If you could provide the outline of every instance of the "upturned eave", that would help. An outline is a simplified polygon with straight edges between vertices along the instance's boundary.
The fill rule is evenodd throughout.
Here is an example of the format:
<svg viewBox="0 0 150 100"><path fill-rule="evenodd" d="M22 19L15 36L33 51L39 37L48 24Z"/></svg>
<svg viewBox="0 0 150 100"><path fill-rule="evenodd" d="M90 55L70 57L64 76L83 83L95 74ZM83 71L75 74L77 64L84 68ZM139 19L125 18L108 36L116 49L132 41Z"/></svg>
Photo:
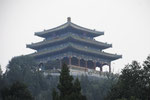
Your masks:
<svg viewBox="0 0 150 100"><path fill-rule="evenodd" d="M89 54L93 54L94 55L103 57L107 58L112 61L117 59L122 58L122 55L112 54L104 52L98 51L94 51L87 48L85 49L86 48L82 48L78 46L74 45L70 43L69 45L59 48L58 48L51 50L47 50L39 52L38 52L31 54L31 56L36 57L37 56L41 56L45 55L52 54L55 52L59 52L63 50L68 50L66 49L73 48L71 49L75 50L82 52L85 52Z"/></svg>
<svg viewBox="0 0 150 100"><path fill-rule="evenodd" d="M80 36L76 36L69 34L71 35L66 36L66 37L54 39L52 40L48 40L36 43L28 44L27 43L26 47L29 48L37 50L40 48L44 47L49 44L52 44L57 42L64 41L69 38L82 42L87 43L98 46L100 47L98 48L105 49L112 47L112 44L109 44L97 41L84 38L78 37Z"/></svg>
<svg viewBox="0 0 150 100"><path fill-rule="evenodd" d="M66 23L54 28L46 30L39 32L35 32L35 35L41 37L46 38L47 35L49 34L49 35L54 33L60 30L64 29L68 27L71 27L77 30L83 31L85 33L92 36L92 37L101 36L99 35L104 35L104 32L94 30L86 28L83 27L73 23L72 22L68 20Z"/></svg>

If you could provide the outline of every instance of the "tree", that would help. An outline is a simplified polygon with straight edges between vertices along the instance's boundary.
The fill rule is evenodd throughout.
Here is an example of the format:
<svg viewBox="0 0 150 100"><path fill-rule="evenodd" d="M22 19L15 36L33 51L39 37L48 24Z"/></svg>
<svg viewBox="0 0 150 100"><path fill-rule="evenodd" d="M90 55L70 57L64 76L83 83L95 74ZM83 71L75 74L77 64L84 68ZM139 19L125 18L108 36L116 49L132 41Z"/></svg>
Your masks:
<svg viewBox="0 0 150 100"><path fill-rule="evenodd" d="M5 75L6 75L9 82L9 83L13 83L17 81L21 81L21 82L25 81L29 81L32 80L31 77L28 76L33 76L34 72L36 72L36 67L37 65L33 58L28 56L16 56L18 57L13 57L7 66L7 69Z"/></svg>
<svg viewBox="0 0 150 100"><path fill-rule="evenodd" d="M141 82L142 86L141 88L143 89L141 90L145 90L141 92L143 92L144 95L145 93L145 99L150 100L150 94L149 96L150 90L150 55L149 55L146 60L146 62L145 60L143 66L144 66L143 70L142 81L141 79L142 83Z"/></svg>
<svg viewBox="0 0 150 100"><path fill-rule="evenodd" d="M80 83L78 78L77 77L74 83L74 91L73 96L76 97L72 99L74 100L86 100L86 97L81 94L81 88Z"/></svg>
<svg viewBox="0 0 150 100"><path fill-rule="evenodd" d="M128 99L125 98L119 99L116 100L140 100L132 96Z"/></svg>
<svg viewBox="0 0 150 100"><path fill-rule="evenodd" d="M3 83L2 82L2 75L1 64L0 66L0 83ZM0 85L0 90L1 88L1 84Z"/></svg>
<svg viewBox="0 0 150 100"><path fill-rule="evenodd" d="M132 64L127 65L122 71L118 81L117 84L114 85L111 90L106 100L114 100L118 99L118 100L122 99L123 100L123 99L132 100L150 100L150 94L149 96L150 90L150 79L149 81L150 77L150 56L149 56L142 66L136 61L133 61Z"/></svg>
<svg viewBox="0 0 150 100"><path fill-rule="evenodd" d="M52 97L53 97L52 100L59 100L59 96L57 91L54 89L53 88Z"/></svg>
<svg viewBox="0 0 150 100"><path fill-rule="evenodd" d="M128 65L123 69L121 73L122 73L119 77L119 79L117 83L118 84L115 84L112 88L110 93L108 97L110 98L107 100L113 100L125 98L123 99L129 99L133 96L137 97L140 96L141 96L139 87L141 87L139 83L140 77L141 67L137 61L133 61L132 64Z"/></svg>
<svg viewBox="0 0 150 100"><path fill-rule="evenodd" d="M30 92L27 88L26 85L20 82L14 82L16 83L12 84L12 86L4 88L1 92L2 98L4 100L33 100L33 98Z"/></svg>
<svg viewBox="0 0 150 100"><path fill-rule="evenodd" d="M2 74L1 65L0 66L0 91L3 86L3 78ZM0 100L1 100L1 93L0 95Z"/></svg>
<svg viewBox="0 0 150 100"><path fill-rule="evenodd" d="M1 64L0 66L0 84L2 80L2 75ZM1 87L1 86L0 85L0 87Z"/></svg>
<svg viewBox="0 0 150 100"><path fill-rule="evenodd" d="M80 83L78 79L75 80L74 85L73 82L73 78L69 73L69 69L67 65L65 64L63 64L59 78L59 82L57 87L59 91L59 96L57 91L56 93L56 90L54 90L52 96L53 94L53 100L86 100L86 97L81 94L81 88Z"/></svg>
<svg viewBox="0 0 150 100"><path fill-rule="evenodd" d="M2 76L2 72L1 65L0 66L0 76Z"/></svg>
<svg viewBox="0 0 150 100"><path fill-rule="evenodd" d="M34 59L32 57L28 56L20 56L12 58L7 67L7 70L4 76L5 76L6 84L7 82L9 86L10 85L17 81L19 81L25 83L29 88L29 89L34 97L39 98L39 95L40 97L42 92L43 94L43 91L48 91L49 88L47 87L50 87L50 83L48 81L44 76L42 72L39 71L37 66L39 65L34 61Z"/></svg>
<svg viewBox="0 0 150 100"><path fill-rule="evenodd" d="M74 77L70 76L69 71L69 69L67 65L65 64L63 64L60 75L59 80L59 82L57 88L58 88L60 92L60 96L61 100L67 100L71 97L68 97L72 94L73 90L73 85L72 80L73 82L73 78Z"/></svg>
<svg viewBox="0 0 150 100"><path fill-rule="evenodd" d="M118 75L114 74L110 74L109 77L98 77L83 75L80 77L80 81L82 90L82 93L86 96L87 100L104 100L104 96L105 98L106 96L110 90L110 89L112 86L112 85L116 84L116 83L118 79Z"/></svg>

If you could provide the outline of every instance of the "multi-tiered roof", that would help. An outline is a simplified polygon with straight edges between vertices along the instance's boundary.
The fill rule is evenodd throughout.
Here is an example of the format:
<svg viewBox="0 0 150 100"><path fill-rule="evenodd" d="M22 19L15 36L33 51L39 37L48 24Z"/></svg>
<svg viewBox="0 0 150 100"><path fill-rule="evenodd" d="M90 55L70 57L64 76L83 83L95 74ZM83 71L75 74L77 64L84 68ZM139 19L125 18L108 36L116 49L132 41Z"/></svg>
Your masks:
<svg viewBox="0 0 150 100"><path fill-rule="evenodd" d="M103 50L109 48L113 46L110 44L105 43L97 41L93 38L102 35L104 35L104 32L102 32L85 28L77 25L71 22L71 18L68 18L67 22L66 23L55 28L49 29L50 30L45 30L41 32L36 32L35 35L40 37L45 38L43 41L37 43L33 43L27 46L27 47L35 50L38 51L30 55L32 56L40 62L46 62L50 60L54 60L58 59L61 60L66 57L70 58L70 59L74 57L78 59L78 64L80 67L80 61L83 60L84 60L86 64L85 64L87 68L88 61L92 61L94 65L95 66L99 65L96 63L99 63L100 65L105 64L111 65L110 64L110 62L114 60L118 59L122 57L121 55L112 54L104 52ZM70 60L69 59L69 64L71 64ZM94 68L95 67L90 67L90 68Z"/></svg>

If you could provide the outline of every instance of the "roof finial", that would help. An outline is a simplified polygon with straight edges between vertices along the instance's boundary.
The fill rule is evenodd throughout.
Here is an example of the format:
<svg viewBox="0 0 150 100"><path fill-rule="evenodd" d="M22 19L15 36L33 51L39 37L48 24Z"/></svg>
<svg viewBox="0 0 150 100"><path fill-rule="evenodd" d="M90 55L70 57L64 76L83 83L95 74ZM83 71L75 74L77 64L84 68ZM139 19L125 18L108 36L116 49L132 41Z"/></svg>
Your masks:
<svg viewBox="0 0 150 100"><path fill-rule="evenodd" d="M67 17L67 21L70 22L71 22L71 17Z"/></svg>

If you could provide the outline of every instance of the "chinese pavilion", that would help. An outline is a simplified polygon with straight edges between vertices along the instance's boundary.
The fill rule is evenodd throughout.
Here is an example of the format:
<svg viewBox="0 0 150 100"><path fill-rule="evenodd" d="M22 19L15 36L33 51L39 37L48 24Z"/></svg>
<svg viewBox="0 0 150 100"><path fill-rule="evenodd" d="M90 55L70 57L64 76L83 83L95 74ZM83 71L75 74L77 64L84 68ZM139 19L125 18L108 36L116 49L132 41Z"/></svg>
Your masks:
<svg viewBox="0 0 150 100"><path fill-rule="evenodd" d="M40 37L44 38L44 40L40 42L27 45L27 48L30 48L36 50L36 52L31 54L30 55L34 57L39 63L46 63L47 61L54 60L60 60L60 66L63 61L69 65L73 65L82 68L91 69L95 69L95 67L100 67L101 72L102 70L102 66L104 65L108 65L109 67L109 72L111 72L111 61L118 59L122 57L121 55L107 53L102 50L112 47L112 44L109 44L97 41L93 38L102 35L104 35L104 32L102 32L85 28L77 25L71 22L71 18L69 16L66 23L55 28L49 29L50 30L45 30L40 32L36 32L35 35Z"/></svg>

